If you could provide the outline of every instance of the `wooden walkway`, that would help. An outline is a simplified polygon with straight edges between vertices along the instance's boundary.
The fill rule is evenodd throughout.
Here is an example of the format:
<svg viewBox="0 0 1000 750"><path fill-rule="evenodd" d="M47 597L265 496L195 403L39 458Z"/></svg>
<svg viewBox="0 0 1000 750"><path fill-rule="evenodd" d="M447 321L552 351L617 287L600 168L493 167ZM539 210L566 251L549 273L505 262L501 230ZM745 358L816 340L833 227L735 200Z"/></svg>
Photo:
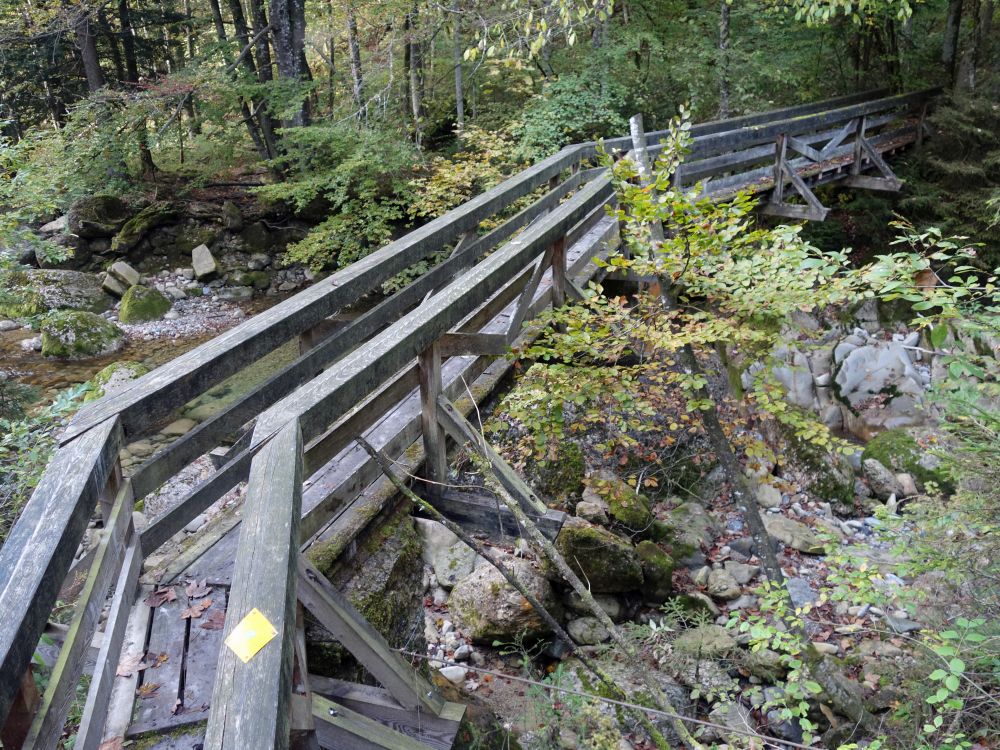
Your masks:
<svg viewBox="0 0 1000 750"><path fill-rule="evenodd" d="M0 554L0 707L3 747L55 748L84 671L91 674L76 749L111 748L125 738L164 732L156 747L255 748L287 747L450 748L465 707L444 700L428 681L400 657L302 553L321 542L326 558L350 559L360 540L396 507L397 497L377 465L355 441L360 435L410 473L423 472L425 493L451 518L474 527L485 522L476 501L435 490L447 478L446 439L464 442L477 435L463 418L499 383L511 364L505 357L512 344L534 335L524 324L546 306L571 300L598 271L592 260L617 244L617 226L606 213L615 200L606 171L591 167L597 144L582 143L567 148L371 255L106 397L80 409ZM861 189L899 190L886 158L923 138L925 112L935 90L895 96L874 92L695 126L693 148L678 179L720 198L744 189L761 195L763 211L796 218L821 219L827 214L812 188L834 180ZM182 406L291 340L300 342L301 356L124 477L118 463L119 450L173 418ZM305 656L303 610L329 629L381 687L357 685L310 675ZM29 670L39 639L67 581L82 579L77 606L44 695L38 697ZM132 527L134 504L211 451L219 468L145 529ZM400 272L446 248L448 260L346 324L332 325L330 319ZM238 487L246 497L183 544L175 543L185 525ZM524 501L525 509L555 535L563 516L544 507L508 468L501 467ZM105 528L95 551L74 565L78 547L96 508ZM245 661L236 652L264 633L263 646ZM630 138L606 140L607 149L631 149ZM646 145L655 154L661 133L650 133ZM164 734L185 725L189 733Z"/></svg>

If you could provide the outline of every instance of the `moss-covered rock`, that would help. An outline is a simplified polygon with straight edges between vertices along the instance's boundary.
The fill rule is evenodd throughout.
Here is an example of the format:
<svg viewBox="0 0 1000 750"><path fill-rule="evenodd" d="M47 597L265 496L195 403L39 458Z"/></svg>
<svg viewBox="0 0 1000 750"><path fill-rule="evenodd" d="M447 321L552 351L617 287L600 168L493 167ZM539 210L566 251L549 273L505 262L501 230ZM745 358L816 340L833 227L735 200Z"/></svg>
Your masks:
<svg viewBox="0 0 1000 750"><path fill-rule="evenodd" d="M708 548L712 546L720 532L719 525L700 503L693 501L679 504L670 511L663 523L669 530L669 535L672 539L671 549L674 559L680 559L702 548Z"/></svg>
<svg viewBox="0 0 1000 750"><path fill-rule="evenodd" d="M664 602L672 592L672 576L675 568L675 564L671 557L656 544L646 539L637 545L636 551L640 559L643 576L642 593L645 601L656 604Z"/></svg>
<svg viewBox="0 0 1000 750"><path fill-rule="evenodd" d="M598 496L607 506L609 515L616 523L627 531L634 534L646 534L650 532L653 520L649 499L635 490L624 481L610 472L600 472L586 479L586 486Z"/></svg>
<svg viewBox="0 0 1000 750"><path fill-rule="evenodd" d="M119 320L123 323L139 323L161 319L170 309L172 304L170 300L158 290L140 285L136 285L129 288L122 299L119 314Z"/></svg>
<svg viewBox="0 0 1000 750"><path fill-rule="evenodd" d="M127 221L130 216L125 205L118 197L111 195L96 195L76 200L70 207L67 218L67 228L70 233L86 239L112 237Z"/></svg>
<svg viewBox="0 0 1000 750"><path fill-rule="evenodd" d="M84 398L85 401L95 400L118 390L128 383L150 372L150 368L141 362L123 360L109 365L98 372L91 380L91 389Z"/></svg>
<svg viewBox="0 0 1000 750"><path fill-rule="evenodd" d="M563 525L556 542L556 546L567 562L595 593L614 593L639 590L643 582L643 572L639 556L634 547L626 540L601 527L595 526L577 518L571 518Z"/></svg>
<svg viewBox="0 0 1000 750"><path fill-rule="evenodd" d="M112 251L119 253L126 253L130 251L152 230L159 226L175 219L179 213L177 206L171 202L156 202L143 209L135 216L124 224L112 242Z"/></svg>
<svg viewBox="0 0 1000 750"><path fill-rule="evenodd" d="M192 252L192 250L200 245L212 246L218 238L218 231L213 227L195 223L191 223L180 230L174 242L174 247L178 255L186 255Z"/></svg>
<svg viewBox="0 0 1000 750"><path fill-rule="evenodd" d="M258 290L265 290L270 286L271 280L271 274L266 271L244 271L240 270L232 273L229 278L231 283L238 286L248 286Z"/></svg>
<svg viewBox="0 0 1000 750"><path fill-rule="evenodd" d="M804 479L811 494L823 500L851 505L855 499L854 486L854 474L846 458L838 453L832 453L827 449L796 437L789 429L785 435L788 447L788 452L804 471Z"/></svg>
<svg viewBox="0 0 1000 750"><path fill-rule="evenodd" d="M578 444L568 440L560 445L555 459L538 462L533 468L536 486L539 492L548 498L560 501L582 493L586 470L586 464L582 450Z"/></svg>
<svg viewBox="0 0 1000 750"><path fill-rule="evenodd" d="M715 624L707 624L686 630L675 639L673 645L674 649L681 653L702 658L713 658L723 655L737 646L736 641L727 629Z"/></svg>
<svg viewBox="0 0 1000 750"><path fill-rule="evenodd" d="M862 454L862 461L874 459L894 473L910 473L922 488L929 482L933 482L946 491L952 491L954 487L952 480L936 458L927 453L919 446L914 437L904 429L899 428L886 431L876 436L867 443Z"/></svg>
<svg viewBox="0 0 1000 750"><path fill-rule="evenodd" d="M96 314L84 311L57 311L47 316L41 324L43 356L76 359L104 355L118 350L124 345L124 334L117 326Z"/></svg>
<svg viewBox="0 0 1000 750"><path fill-rule="evenodd" d="M25 269L8 275L9 295L4 295L4 300L0 305L0 317L17 317L43 314L50 311L62 309L84 310L96 313L104 312L112 306L114 300L102 289L100 278L95 275L73 270L43 269Z"/></svg>

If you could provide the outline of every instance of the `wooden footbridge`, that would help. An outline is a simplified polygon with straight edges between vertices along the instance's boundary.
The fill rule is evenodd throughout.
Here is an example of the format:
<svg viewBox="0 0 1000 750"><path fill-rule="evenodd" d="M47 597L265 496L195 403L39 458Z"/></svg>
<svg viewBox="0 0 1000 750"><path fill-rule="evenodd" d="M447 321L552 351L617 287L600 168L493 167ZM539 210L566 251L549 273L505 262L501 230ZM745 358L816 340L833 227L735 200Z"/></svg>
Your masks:
<svg viewBox="0 0 1000 750"><path fill-rule="evenodd" d="M328 558L350 559L359 540L395 508L398 499L377 465L354 441L360 435L410 474L423 469L423 491L447 516L474 526L486 515L475 497L463 498L437 489L447 478L446 439L464 443L477 436L465 416L507 371L510 346L533 335L523 324L547 305L571 300L598 270L592 260L617 244L617 227L605 209L615 201L607 170L591 167L597 144L571 145L474 199L78 412L0 554L0 720L4 748L57 748L73 698L87 688L75 750L118 749L126 738L160 734L144 747L254 750L291 745L330 748L449 748L465 707L445 700L427 678L404 661L303 554L321 542ZM827 214L812 188L831 181L866 189L900 189L886 159L923 138L925 112L934 90L895 96L874 92L699 125L679 180L721 197L745 189L761 195L763 209L786 217L821 219ZM286 343L299 340L300 356L124 477L118 451L172 419L182 406ZM378 687L311 676L305 657L303 607L362 664ZM133 506L208 452L217 457L217 470L142 530L133 527ZM72 590L77 604L42 696L32 677L33 656L58 600ZM359 316L335 326L330 319L404 270L450 247L449 258ZM183 527L237 487L246 492L238 512L178 545ZM527 510L555 534L562 517L523 491ZM99 514L100 542L78 560L81 542L94 514ZM606 140L606 149L630 150L630 138ZM503 480L517 486L519 478L495 458ZM646 144L652 151L664 133L649 133ZM185 725L193 730L181 738L169 732Z"/></svg>

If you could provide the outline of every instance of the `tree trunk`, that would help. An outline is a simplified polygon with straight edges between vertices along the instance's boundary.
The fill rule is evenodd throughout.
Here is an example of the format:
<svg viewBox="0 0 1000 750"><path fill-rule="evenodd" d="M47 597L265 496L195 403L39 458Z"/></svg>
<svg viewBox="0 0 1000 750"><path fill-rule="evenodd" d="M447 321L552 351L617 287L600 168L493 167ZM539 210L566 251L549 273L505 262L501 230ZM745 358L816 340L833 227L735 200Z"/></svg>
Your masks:
<svg viewBox="0 0 1000 750"><path fill-rule="evenodd" d="M101 7L97 12L97 16L98 26L107 44L115 71L115 78L118 83L122 82L126 80L126 72L123 64L121 52L119 48L117 37L112 29L108 20L105 8Z"/></svg>
<svg viewBox="0 0 1000 750"><path fill-rule="evenodd" d="M956 81L958 50L958 46L962 16L963 0L950 0L947 13L947 18L942 50L942 61L945 65L949 76L949 80L953 86Z"/></svg>
<svg viewBox="0 0 1000 750"><path fill-rule="evenodd" d="M224 21L221 13L221 9L218 0L209 0L211 10L216 31L217 38L222 42L227 42L227 37Z"/></svg>
<svg viewBox="0 0 1000 750"><path fill-rule="evenodd" d="M107 81L100 66L95 40L88 17L85 13L81 13L74 25L77 46L80 52L89 91L93 93L104 87Z"/></svg>
<svg viewBox="0 0 1000 750"><path fill-rule="evenodd" d="M357 22L353 5L349 3L346 10L348 40L353 97L358 121L362 122L367 120L367 112L364 97L363 80Z"/></svg>
<svg viewBox="0 0 1000 750"><path fill-rule="evenodd" d="M464 129L464 88L462 63L463 59L463 54L461 32L461 13L459 0L455 0L452 7L454 23L453 54L454 75L456 106L456 128L461 133Z"/></svg>
<svg viewBox="0 0 1000 750"><path fill-rule="evenodd" d="M249 52L242 54L250 44L250 32L244 12L241 0L227 0L233 17L235 37L239 44L241 57L240 64L248 76L255 81L261 81L261 77L253 55ZM268 159L274 159L277 155L276 141L273 124L270 116L261 102L251 98L250 103L250 111L256 113L255 119L259 124L261 137ZM266 35L264 37L266 45Z"/></svg>
<svg viewBox="0 0 1000 750"><path fill-rule="evenodd" d="M127 81L137 84L139 77L134 34L134 30L131 21L130 9L127 0L119 0L118 6L119 20L121 28L122 46L126 71Z"/></svg>
<svg viewBox="0 0 1000 750"><path fill-rule="evenodd" d="M409 17L409 25L408 44L409 56L408 75L411 112L413 119L413 136L415 145L419 148L422 144L424 115L423 100L422 57L420 43L417 32L419 16L419 10L415 1Z"/></svg>
<svg viewBox="0 0 1000 750"><path fill-rule="evenodd" d="M308 80L304 64L304 33L305 29L304 0L270 0L269 13L272 26L272 34L279 77L298 82ZM309 118L308 98L303 95L300 107L287 124L294 126L302 126L308 124Z"/></svg>
<svg viewBox="0 0 1000 750"><path fill-rule="evenodd" d="M720 0L719 35L718 45L719 57L719 102L718 115L721 120L730 117L730 82L729 78L730 72L729 48L730 36L730 9L729 0Z"/></svg>

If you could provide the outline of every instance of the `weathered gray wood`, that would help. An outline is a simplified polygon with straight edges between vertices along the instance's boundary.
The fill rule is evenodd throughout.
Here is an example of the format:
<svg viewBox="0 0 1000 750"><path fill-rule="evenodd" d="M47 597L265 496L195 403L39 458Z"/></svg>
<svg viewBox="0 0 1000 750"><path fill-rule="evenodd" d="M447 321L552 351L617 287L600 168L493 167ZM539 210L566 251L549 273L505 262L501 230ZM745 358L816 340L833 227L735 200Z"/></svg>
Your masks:
<svg viewBox="0 0 1000 750"><path fill-rule="evenodd" d="M452 746L466 707L455 703L447 704L442 717L426 712L411 712L404 709L385 689L313 675L309 675L313 691L343 707L367 717L421 742L424 746L440 750L449 750Z"/></svg>
<svg viewBox="0 0 1000 750"><path fill-rule="evenodd" d="M151 609L152 620L144 661L150 666L140 674L139 686L144 690L136 696L135 703L134 720L129 726L126 736L137 736L148 732L169 730L174 724L174 718L180 703L180 692L187 621L180 615L189 605L183 586L178 585L173 587L178 599Z"/></svg>
<svg viewBox="0 0 1000 750"><path fill-rule="evenodd" d="M427 750L427 745L405 734L395 731L377 721L370 719L339 704L329 701L321 696L313 694L313 714L317 720L317 734L320 746L326 750Z"/></svg>
<svg viewBox="0 0 1000 750"><path fill-rule="evenodd" d="M447 518L469 530L484 533L493 538L518 537L522 531L515 516L493 496L465 491L447 490L438 497L434 497L420 493L434 508ZM547 538L555 540L566 518L566 513L548 508L544 514L539 515L533 511L526 511L527 516L532 519Z"/></svg>
<svg viewBox="0 0 1000 750"><path fill-rule="evenodd" d="M133 531L124 555L124 559L112 599L94 674L92 678L74 747L78 750L96 750L102 741L104 724L109 712L110 699L129 619L138 585L138 579L142 561L138 535Z"/></svg>
<svg viewBox="0 0 1000 750"><path fill-rule="evenodd" d="M542 185L577 161L577 148L571 147L559 152L312 286L135 381L121 391L87 405L76 414L63 439L63 443L112 415L119 414L125 434L131 437L199 394L358 299L386 280L475 227L482 221Z"/></svg>
<svg viewBox="0 0 1000 750"><path fill-rule="evenodd" d="M606 199L611 188L607 178L601 178L580 189L573 197L539 220L534 227L488 257L416 310L383 331L360 350L351 354L259 417L254 440L258 441L276 430L291 418L300 417L304 435L310 439L323 430L333 419L342 414L374 386L399 369L416 353L424 349L439 336L448 331L500 288L542 249L553 242L592 208Z"/></svg>
<svg viewBox="0 0 1000 750"><path fill-rule="evenodd" d="M299 598L303 605L365 668L405 709L412 711L420 709L437 715L444 707L445 703L436 690L393 650L384 639L304 556L300 556L298 564L299 586Z"/></svg>
<svg viewBox="0 0 1000 750"><path fill-rule="evenodd" d="M293 420L279 432L253 460L248 485L232 587L229 599L224 633L226 638L251 610L256 608L269 620L278 634L245 664L228 647L222 649L218 663L205 742L205 750L286 748L289 741L289 709L296 609L296 582L302 485L302 434Z"/></svg>
<svg viewBox="0 0 1000 750"><path fill-rule="evenodd" d="M818 162L823 161L823 157L821 151L811 147L805 141L794 136L788 136L787 141L788 147L807 157L813 161Z"/></svg>
<svg viewBox="0 0 1000 750"><path fill-rule="evenodd" d="M442 387L441 364L441 353L435 342L419 353L417 358L421 401L421 430L425 454L424 478L427 489L432 495L439 492L447 480L447 463L446 442L443 430L438 423L437 410L437 401L441 394Z"/></svg>
<svg viewBox="0 0 1000 750"><path fill-rule="evenodd" d="M529 308L544 274L551 268L555 244L547 248L536 264L530 278L523 288L518 299L518 303L514 313L510 320L506 335L509 341L516 337L529 313Z"/></svg>
<svg viewBox="0 0 1000 750"><path fill-rule="evenodd" d="M0 725L4 721L55 601L74 557L100 493L118 459L122 436L118 420L112 417L56 452L0 552L0 651Z"/></svg>
<svg viewBox="0 0 1000 750"><path fill-rule="evenodd" d="M136 687L141 673L135 669L125 676L117 676L117 665L125 660L131 662L142 657L145 652L146 640L152 614L152 610L141 601L153 588L145 587L140 589L137 602L133 606L130 614L118 662L113 664L113 684L106 717L94 716L99 725L103 718L103 739L124 738L132 718Z"/></svg>
<svg viewBox="0 0 1000 750"><path fill-rule="evenodd" d="M437 414L441 425L450 436L460 445L469 444L486 458L496 474L499 481L516 497L525 504L524 511L542 515L548 510L544 502L535 494L512 468L496 452L476 428L467 420L450 400L442 396L438 402L439 409Z"/></svg>
<svg viewBox="0 0 1000 750"><path fill-rule="evenodd" d="M228 590L222 586L212 586L211 591L207 598L212 599L212 604L199 618L190 620L184 662L184 679L182 693L182 705L177 714L189 721L203 721L208 717L214 685L215 668L223 648L223 637L224 629L209 629L202 627L206 619L227 610Z"/></svg>
<svg viewBox="0 0 1000 750"><path fill-rule="evenodd" d="M507 336L502 334L476 333L449 333L443 335L438 341L437 345L442 357L466 355L504 356L510 352L510 348Z"/></svg>
<svg viewBox="0 0 1000 750"><path fill-rule="evenodd" d="M903 182L897 179L891 179L866 175L849 175L842 180L842 184L848 187L878 191L893 192L897 192L901 189Z"/></svg>

